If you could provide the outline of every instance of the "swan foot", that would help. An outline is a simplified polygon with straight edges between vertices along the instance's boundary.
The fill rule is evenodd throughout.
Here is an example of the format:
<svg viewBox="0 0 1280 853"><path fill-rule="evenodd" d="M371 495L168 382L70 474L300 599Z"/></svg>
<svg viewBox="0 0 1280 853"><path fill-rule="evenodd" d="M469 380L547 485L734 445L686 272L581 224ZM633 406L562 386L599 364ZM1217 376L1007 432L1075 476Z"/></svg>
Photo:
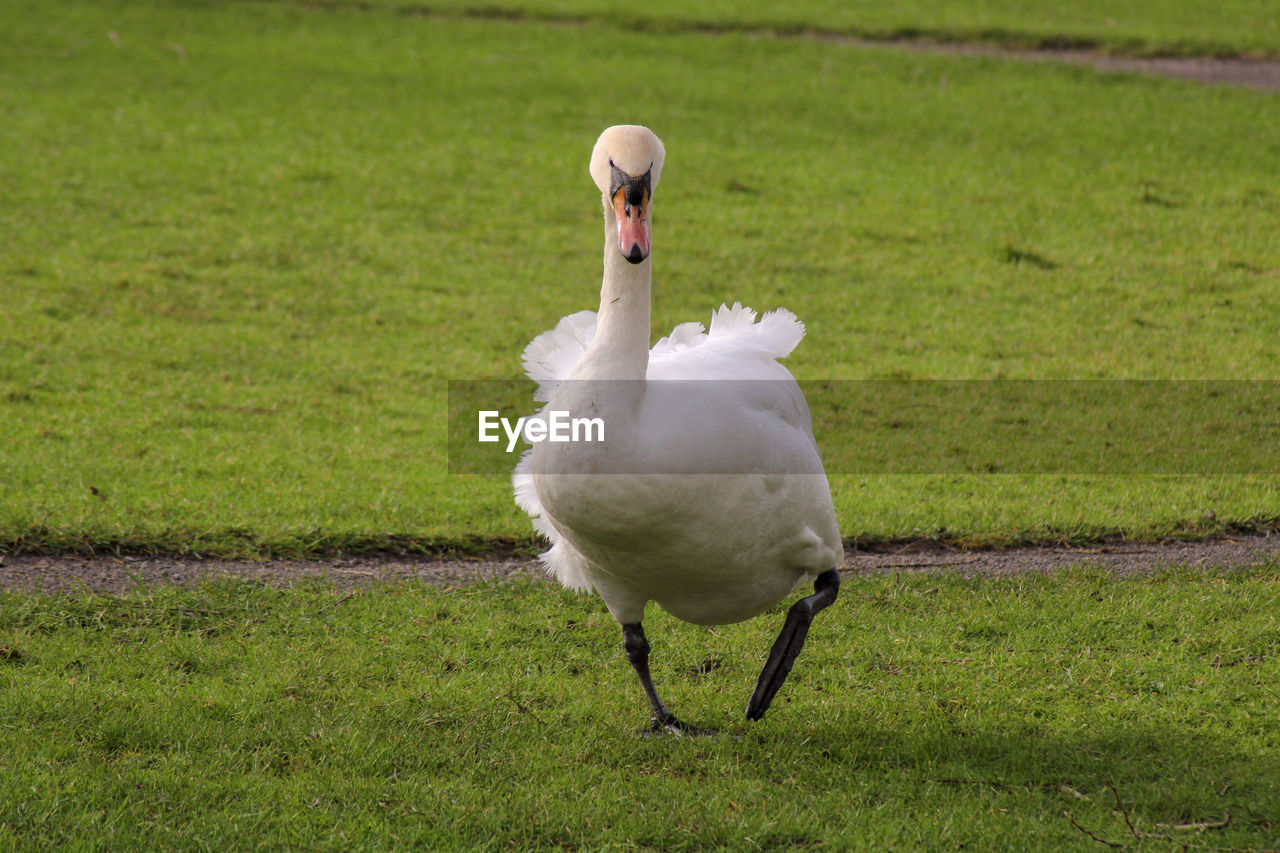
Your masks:
<svg viewBox="0 0 1280 853"><path fill-rule="evenodd" d="M746 717L750 720L761 720L776 694L784 682L804 644L810 626L815 614L836 600L840 584L839 570L833 568L819 575L815 580L815 593L795 602L789 610L785 623L771 650L746 709Z"/></svg>
<svg viewBox="0 0 1280 853"><path fill-rule="evenodd" d="M718 735L719 731L713 728L693 726L680 720L673 715L669 714L663 719L654 718L651 722L649 727L639 731L640 737L653 738L666 736L683 737L701 737Z"/></svg>
<svg viewBox="0 0 1280 853"><path fill-rule="evenodd" d="M667 735L686 737L712 735L718 733L714 729L695 727L680 720L666 708L658 696L649 671L648 661L650 649L641 624L637 622L622 625L624 646L629 661L639 676L652 710L652 719L649 727L640 731L641 736L652 737Z"/></svg>

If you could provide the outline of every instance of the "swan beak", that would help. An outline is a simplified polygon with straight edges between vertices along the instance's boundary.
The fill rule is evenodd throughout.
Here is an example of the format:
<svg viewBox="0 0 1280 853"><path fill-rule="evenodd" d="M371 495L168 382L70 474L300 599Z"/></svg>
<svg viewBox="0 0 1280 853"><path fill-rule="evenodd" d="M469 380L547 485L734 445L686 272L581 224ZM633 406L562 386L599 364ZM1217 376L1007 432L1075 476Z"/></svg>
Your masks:
<svg viewBox="0 0 1280 853"><path fill-rule="evenodd" d="M614 188L612 200L618 223L619 251L627 261L635 265L642 262L650 255L650 239L649 216L651 198L649 173L637 178L631 178L614 167Z"/></svg>

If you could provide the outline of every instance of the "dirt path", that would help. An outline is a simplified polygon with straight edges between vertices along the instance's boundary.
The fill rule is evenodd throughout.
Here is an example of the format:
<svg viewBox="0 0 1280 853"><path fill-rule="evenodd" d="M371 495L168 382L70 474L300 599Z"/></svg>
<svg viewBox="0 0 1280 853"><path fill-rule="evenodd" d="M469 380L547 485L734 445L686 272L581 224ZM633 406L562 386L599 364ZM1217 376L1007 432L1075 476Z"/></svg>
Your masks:
<svg viewBox="0 0 1280 853"><path fill-rule="evenodd" d="M1015 61L1052 62L1088 66L1104 72L1136 73L1190 80L1204 84L1240 87L1264 91L1280 91L1280 60L1242 57L1155 57L1147 58L1116 56L1099 51L1082 49L1022 50L982 45L937 43L920 41L876 42L856 40L850 43L863 47L989 57Z"/></svg>
<svg viewBox="0 0 1280 853"><path fill-rule="evenodd" d="M32 556L10 556L0 560L0 590L93 591L120 593L140 584L148 588L167 584L190 585L212 578L231 577L284 586L307 578L323 578L343 587L374 583L419 580L432 584L453 585L526 576L537 579L546 577L535 559L512 557L464 559L398 558L356 558L301 562L282 561L258 562L146 557L51 558ZM851 574L944 571L957 571L966 575L999 576L1031 572L1053 572L1069 566L1094 565L1125 575L1176 565L1205 569L1263 565L1280 567L1280 534L1246 535L1208 542L1143 544L1125 542L1086 548L1020 548L997 551L962 551L931 543L912 543L873 552L847 552L844 572Z"/></svg>
<svg viewBox="0 0 1280 853"><path fill-rule="evenodd" d="M1231 58L1125 58L1078 52L1053 52L1046 56L1035 51L1026 58L1037 61L1057 61L1091 66L1099 70L1114 72L1133 72L1191 80L1205 84L1234 86L1264 91L1280 91L1280 61Z"/></svg>

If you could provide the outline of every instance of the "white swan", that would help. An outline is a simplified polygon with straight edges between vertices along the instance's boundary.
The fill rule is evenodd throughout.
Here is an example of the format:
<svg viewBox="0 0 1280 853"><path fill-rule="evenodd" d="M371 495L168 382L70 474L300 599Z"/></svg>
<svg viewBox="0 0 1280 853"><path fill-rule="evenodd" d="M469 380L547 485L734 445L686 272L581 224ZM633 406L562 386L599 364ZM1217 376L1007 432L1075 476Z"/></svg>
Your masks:
<svg viewBox="0 0 1280 853"><path fill-rule="evenodd" d="M794 603L747 707L748 719L761 719L801 648L814 613L835 600L844 550L804 396L788 371L775 360L792 352L805 330L792 313L780 309L761 318L737 304L716 310L707 331L698 323L683 323L649 350L652 195L659 182L665 153L661 141L645 127L616 125L603 132L591 155L590 174L602 193L605 213L604 271L599 313L584 311L565 318L526 347L523 364L550 410L601 419L605 441L540 442L522 458L513 477L517 503L532 516L535 528L554 544L542 560L565 587L599 593L623 629L625 651L641 680L652 709L654 732L697 733L670 713L657 696L648 669L649 648L641 624L646 602L653 601L680 619L703 625L737 622L759 614L787 596L802 580L815 579L815 593Z"/></svg>

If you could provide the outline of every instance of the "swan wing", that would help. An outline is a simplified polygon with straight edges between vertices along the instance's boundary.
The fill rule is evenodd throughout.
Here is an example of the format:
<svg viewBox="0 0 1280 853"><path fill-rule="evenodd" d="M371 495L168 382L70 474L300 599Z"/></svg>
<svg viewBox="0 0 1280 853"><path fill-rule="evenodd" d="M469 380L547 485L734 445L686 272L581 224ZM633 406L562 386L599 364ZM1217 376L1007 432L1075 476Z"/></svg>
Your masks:
<svg viewBox="0 0 1280 853"><path fill-rule="evenodd" d="M536 336L523 351L522 362L527 376L538 384L534 397L535 402L548 403L560 383L571 374L585 354L596 334L597 316L595 311L585 310L562 318L555 327ZM592 593L594 586L590 577L588 563L554 527L538 495L532 468L533 448L522 455L513 472L512 479L515 503L530 516L535 531L553 544L541 557L544 566L566 588Z"/></svg>
<svg viewBox="0 0 1280 853"><path fill-rule="evenodd" d="M550 575L554 576L565 588L588 593L596 589L589 572L590 564L554 527L545 511L537 492L532 469L533 450L529 449L523 454L513 473L513 484L516 504L530 516L534 530L540 535L552 543L552 548L540 555L540 560Z"/></svg>
<svg viewBox="0 0 1280 853"><path fill-rule="evenodd" d="M689 322L677 325L671 334L660 339L652 348L647 378L655 379L777 378L778 374L765 368L760 375L743 375L767 362L783 358L791 353L804 337L805 327L791 311L780 309L765 313L758 321L756 312L735 302L732 308L722 304L713 314L709 333L701 323ZM526 374L539 385L536 401L546 402L557 384L573 372L596 335L597 312L585 310L562 318L554 328L536 336L524 350L522 361Z"/></svg>
<svg viewBox="0 0 1280 853"><path fill-rule="evenodd" d="M712 317L708 343L729 346L773 359L783 358L790 354L801 341L805 332L804 324L789 310L779 309L765 313L756 323L756 312L735 302L731 308L722 304Z"/></svg>
<svg viewBox="0 0 1280 853"><path fill-rule="evenodd" d="M671 335L661 338L653 347L650 354L650 362L656 357L662 359L678 355L704 343L707 338L706 331L703 325L697 322L686 322L675 327Z"/></svg>
<svg viewBox="0 0 1280 853"><path fill-rule="evenodd" d="M757 321L757 313L736 302L731 308L723 304L713 313L708 331L704 335L699 324L687 323L677 327L671 336L662 339L652 350L647 373L648 379L710 380L789 379L791 374L776 361L791 353L804 337L805 327L791 311L780 309L766 313Z"/></svg>
<svg viewBox="0 0 1280 853"><path fill-rule="evenodd" d="M722 391L731 395L730 404L742 412L769 412L806 436L806 443L812 444L811 419L806 401L789 370L777 361L791 353L804 337L805 326L791 311L780 309L766 313L757 321L756 311L736 303L731 307L723 305L713 313L709 330L704 334L681 333L690 324L677 327L666 347L655 347L651 355L647 375L650 380L727 383Z"/></svg>
<svg viewBox="0 0 1280 853"><path fill-rule="evenodd" d="M536 336L524 350L522 361L527 376L539 384L534 399L539 402L547 402L560 382L570 374L580 361L595 336L597 323L596 311L585 310L563 317L554 328Z"/></svg>

